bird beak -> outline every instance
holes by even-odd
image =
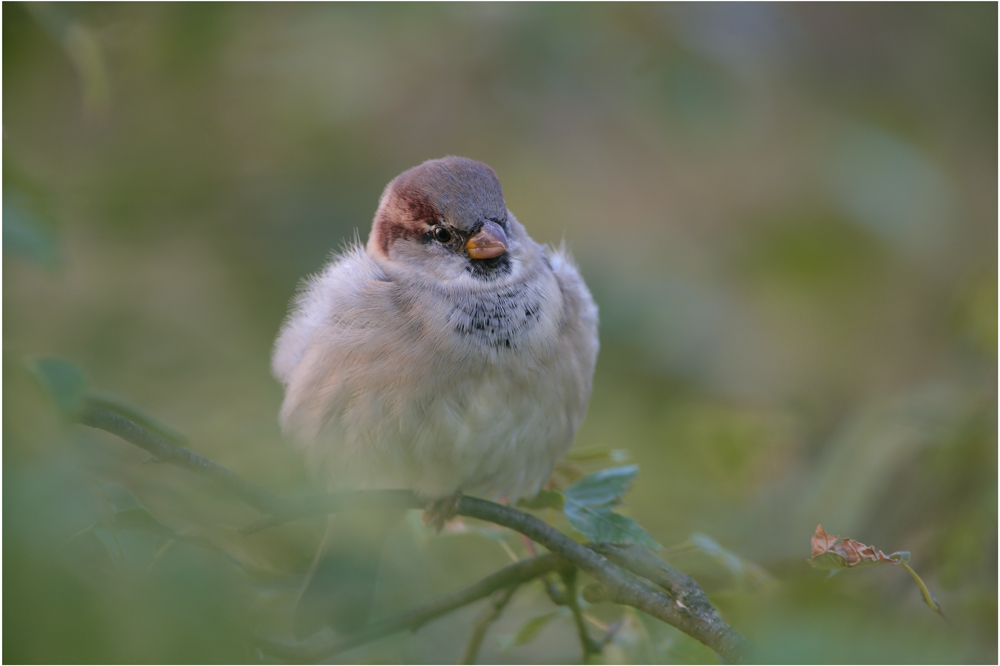
[[[471,259],[490,259],[503,255],[507,250],[507,239],[502,227],[491,221],[486,221],[478,233],[471,237],[466,244],[466,249]]]

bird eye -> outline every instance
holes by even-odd
[[[438,226],[433,229],[433,235],[434,239],[440,243],[445,244],[451,241],[452,235],[450,231],[444,227]]]

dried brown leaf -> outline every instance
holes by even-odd
[[[810,563],[819,568],[850,568],[869,565],[883,562],[897,565],[909,558],[907,553],[899,552],[888,555],[881,551],[853,539],[829,534],[819,524],[811,540],[812,556]]]
[[[924,582],[908,564],[910,557],[909,552],[901,551],[886,555],[881,551],[850,538],[843,538],[838,535],[830,535],[818,524],[811,541],[812,557],[807,560],[814,568],[831,570],[831,575],[838,570],[856,568],[881,563],[888,563],[901,566],[912,576],[919,586],[925,602],[928,606],[943,616],[944,614],[939,602],[932,595]]]

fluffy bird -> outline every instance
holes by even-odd
[[[586,411],[598,349],[597,308],[568,252],[536,244],[506,207],[499,179],[489,166],[468,158],[447,157],[426,162],[393,178],[380,199],[367,245],[353,244],[305,282],[275,343],[272,371],[286,388],[280,418],[284,433],[305,455],[307,464],[331,490],[389,488],[410,489],[429,502],[438,527],[449,500],[463,493],[511,501],[535,494],[549,477],[554,464],[569,448]],[[338,540],[314,566],[302,603],[338,630],[353,629],[366,620],[383,538],[392,516],[370,515],[339,527]]]
[[[536,493],[547,480],[556,461],[568,450],[586,411],[598,349],[597,308],[569,253],[537,244],[506,207],[499,179],[489,166],[467,158],[447,157],[425,162],[393,178],[382,195],[366,247],[351,245],[304,285],[274,346],[273,372],[286,389],[280,417],[284,432],[305,454],[308,464],[332,489],[409,488],[429,501],[461,493],[512,500]]]

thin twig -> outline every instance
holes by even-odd
[[[583,652],[583,663],[587,662],[590,654],[599,654],[603,647],[591,639],[586,627],[582,610],[579,604],[576,585],[577,569],[567,569],[560,572],[565,588],[563,595],[564,601],[572,612]]]
[[[609,644],[625,624],[625,618],[624,616],[606,628],[605,636],[598,642],[602,649]],[[590,619],[588,615],[588,619]]]
[[[562,606],[566,605],[566,600],[562,591],[558,589],[557,585],[552,581],[550,576],[543,576],[542,581],[545,592],[551,601],[558,606]]]
[[[85,425],[112,433],[152,454],[157,459],[175,464],[208,476],[227,488],[246,503],[263,512],[275,511],[282,503],[281,499],[213,461],[171,442],[100,404],[90,401],[81,415],[81,422]]]
[[[460,591],[424,606],[369,625],[352,634],[317,644],[297,645],[257,638],[253,641],[260,649],[282,659],[298,662],[311,662],[324,661],[339,653],[406,629],[415,630],[434,619],[490,595],[502,588],[515,587],[543,574],[567,566],[559,558],[551,554],[523,560],[503,568]]]
[[[494,594],[492,602],[477,619],[462,658],[461,664],[475,664],[479,650],[489,628],[500,616],[519,586],[513,585]]]

